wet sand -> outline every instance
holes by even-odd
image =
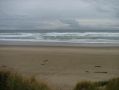
[[[0,46],[0,67],[7,67],[13,69],[18,72],[24,75],[29,76],[35,76],[37,80],[42,80],[47,83],[56,90],[62,89],[65,90],[71,90],[75,85],[78,81],[87,80],[97,81],[98,80],[105,80],[119,76],[119,48],[117,47],[93,47],[87,48],[89,47],[57,47],[59,46],[51,47],[47,47],[49,46],[43,47],[39,46],[35,47],[29,46],[30,47],[24,46]]]

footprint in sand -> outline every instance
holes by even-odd
[[[98,65],[93,66],[96,68],[100,68],[102,66]]]
[[[47,61],[48,63],[48,59],[46,59],[42,61],[46,63]]]
[[[100,73],[107,74],[109,72],[104,71],[100,72],[102,71],[98,72],[93,72],[96,73]]]
[[[89,73],[89,71],[84,71],[87,73]]]
[[[8,67],[5,65],[0,65],[0,67],[4,68]]]
[[[48,59],[47,59],[43,60],[43,61],[41,65],[43,65],[44,66],[47,62],[48,64]]]
[[[46,64],[43,63],[40,65],[44,66]]]
[[[107,74],[109,72],[103,71],[97,71],[93,73],[98,73]],[[101,68],[103,66],[97,65],[93,66],[96,68]]]

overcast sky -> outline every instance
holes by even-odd
[[[88,27],[95,28],[103,28],[119,29],[119,0],[0,0],[0,30],[4,30],[7,29],[11,30],[24,29],[48,29],[73,29],[90,28]]]

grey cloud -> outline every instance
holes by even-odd
[[[69,26],[64,28],[80,28],[80,22],[77,22],[76,18],[77,19],[105,19],[103,18],[110,19],[119,19],[119,1],[117,0],[0,0],[0,29],[6,28],[7,29],[11,28],[20,29],[35,29],[36,27],[40,29],[42,27],[48,27],[45,25],[50,25],[52,24],[44,24],[44,21],[46,21],[49,23],[53,23],[57,20],[58,20],[63,24],[65,25],[66,24]],[[49,28],[50,30],[50,27],[48,26]],[[65,27],[60,27],[63,28]]]
[[[80,28],[80,26],[78,22],[74,19],[61,19],[63,20],[60,19],[63,23],[68,24],[70,28],[74,28],[75,29]]]

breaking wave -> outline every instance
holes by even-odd
[[[55,32],[39,33],[24,33],[20,32],[22,33],[0,33],[0,40],[6,41],[4,40],[20,41],[37,41],[41,42],[40,41],[48,42],[52,41],[50,42],[64,42],[79,43],[119,43],[119,33],[115,32],[114,33],[112,32]]]

